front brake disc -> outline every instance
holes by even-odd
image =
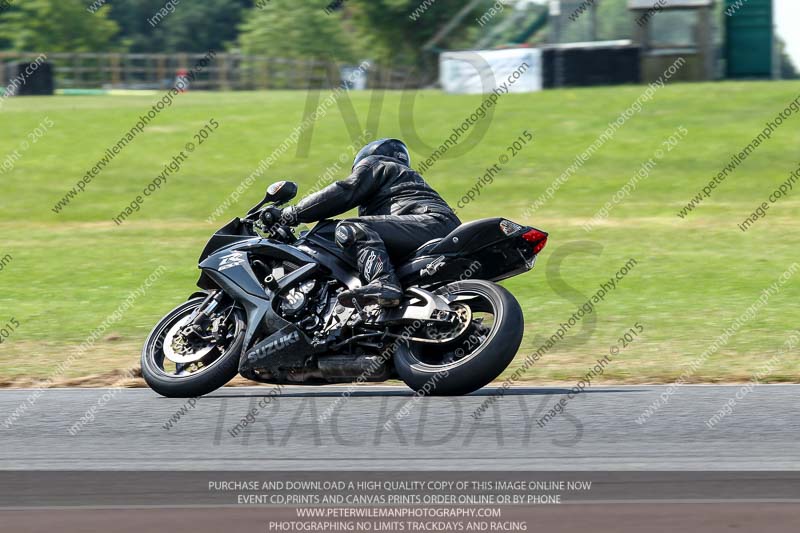
[[[165,357],[174,363],[185,364],[196,362],[200,360],[213,350],[215,346],[213,344],[209,344],[199,349],[194,349],[192,345],[182,335],[178,336],[182,328],[188,324],[191,318],[190,316],[186,316],[175,324],[167,333],[163,342],[163,349]],[[180,351],[176,351],[175,345],[181,346]]]

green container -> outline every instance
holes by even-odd
[[[726,29],[726,46],[727,78],[771,78],[773,74],[774,43],[773,28],[773,0],[725,0],[725,8],[723,12]]]

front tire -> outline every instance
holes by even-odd
[[[180,322],[186,320],[206,299],[202,297],[191,299],[177,307],[168,314],[157,324],[148,337],[143,348],[141,359],[142,375],[149,386],[160,395],[173,398],[187,398],[198,397],[214,391],[226,384],[237,375],[239,359],[245,332],[245,321],[241,310],[232,306],[223,309],[216,314],[228,313],[226,323],[229,330],[229,337],[226,344],[218,346],[211,344],[203,348],[204,355],[198,361],[191,364],[176,364],[168,359],[165,349],[165,339],[172,334]],[[194,366],[197,370],[191,371]]]
[[[395,367],[400,378],[413,390],[429,395],[464,395],[480,389],[490,383],[504,371],[514,358],[520,346],[524,331],[524,318],[519,303],[508,290],[492,282],[480,280],[469,280],[452,283],[436,291],[436,294],[447,297],[452,303],[466,305],[470,308],[471,323],[469,328],[454,341],[443,344],[426,344],[412,341],[399,344],[394,357]],[[479,315],[492,315],[493,320],[490,326],[484,324],[484,318],[474,318]]]

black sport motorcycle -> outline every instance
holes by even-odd
[[[512,362],[521,342],[525,325],[521,308],[511,293],[494,282],[529,271],[547,241],[548,233],[498,217],[464,223],[444,238],[431,240],[395,266],[406,292],[403,302],[397,308],[348,308],[337,303],[338,292],[361,286],[355,261],[333,241],[337,221],[325,220],[296,236],[293,229],[269,218],[268,206],[282,206],[297,196],[297,184],[283,181],[270,185],[263,200],[251,209],[245,218],[236,218],[215,233],[201,254],[199,288],[204,289],[166,315],[154,328],[145,342],[141,359],[143,377],[152,389],[166,397],[199,397],[223,386],[238,374],[255,382],[307,385],[382,381],[399,378],[414,390],[433,395],[458,395],[470,393],[490,383]]]

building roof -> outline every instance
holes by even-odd
[[[570,49],[582,49],[605,48],[620,48],[636,46],[631,40],[624,40],[601,41],[583,42],[560,43],[554,44],[544,44],[538,47],[540,48],[545,49],[557,49],[561,50]]]
[[[628,8],[632,10],[638,10],[661,9],[665,10],[670,9],[693,8],[709,7],[715,4],[715,0],[628,0]]]

